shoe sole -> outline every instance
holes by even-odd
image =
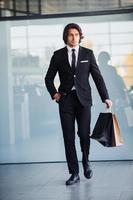
[[[92,173],[88,176],[87,177],[84,173],[85,178],[90,179],[92,178],[93,174],[93,172],[90,172]]]
[[[66,182],[67,187],[69,185],[72,185],[76,183],[80,182],[80,179],[77,179],[77,180],[73,182],[68,184]]]

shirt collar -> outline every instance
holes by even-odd
[[[79,45],[78,45],[75,47],[71,48],[71,47],[67,45],[68,52],[72,52],[72,48],[73,50],[74,48],[77,53],[79,50]]]

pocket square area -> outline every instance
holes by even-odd
[[[87,60],[83,60],[79,62],[83,63],[87,63],[89,61]]]

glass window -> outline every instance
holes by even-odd
[[[133,30],[133,22],[131,21],[125,21],[127,22],[123,21],[119,21],[121,22],[114,22],[110,23],[111,32],[114,33],[118,33],[116,32],[121,33],[126,33],[124,32],[130,33],[131,32],[132,34]]]
[[[112,33],[110,36],[111,42],[113,44],[129,44],[133,43],[133,37],[132,32],[130,33],[115,33],[117,34]]]
[[[125,55],[129,54],[132,50],[133,49],[133,45],[131,44],[124,45],[126,44],[122,45],[111,45],[112,56],[113,55]]]
[[[113,102],[113,108],[119,120],[123,136],[127,144],[119,149],[115,149],[107,153],[107,149],[102,148],[92,141],[92,149],[91,160],[97,160],[101,159],[104,160],[133,159],[132,143],[133,124],[132,120],[133,114],[133,23],[132,14],[115,15],[89,16],[66,18],[62,18],[33,20],[0,22],[0,38],[2,38],[0,44],[1,56],[0,63],[1,69],[0,88],[3,92],[1,98],[0,111],[0,162],[26,162],[63,161],[65,160],[62,135],[58,110],[58,104],[52,101],[44,83],[44,77],[48,69],[51,57],[54,51],[65,46],[62,38],[62,34],[64,26],[71,21],[77,23],[81,26],[85,38],[80,45],[93,50],[108,89],[110,97]],[[94,125],[99,112],[104,112],[103,104],[98,97],[98,92],[91,78],[91,83],[93,99],[92,116],[92,129]],[[57,75],[54,82],[57,89],[60,83]],[[3,117],[5,115],[6,122],[2,123]],[[81,155],[80,148],[78,148],[78,154]],[[79,156],[80,161],[82,156]]]

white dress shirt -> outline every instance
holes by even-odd
[[[79,45],[75,46],[77,47],[71,48],[71,47],[67,45],[68,53],[68,60],[71,67],[72,61],[72,49],[76,49],[75,50],[76,61],[75,66],[77,65],[78,56],[79,50]]]

